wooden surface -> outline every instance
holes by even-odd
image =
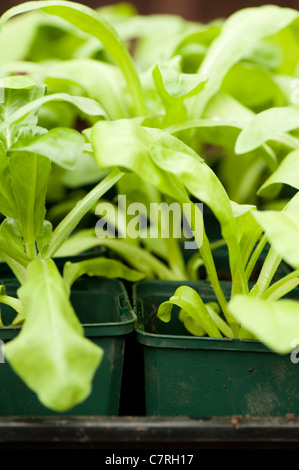
[[[198,419],[179,418],[169,419],[165,418],[127,417],[106,417],[43,418],[0,418],[0,449],[7,448],[72,448],[123,449],[200,449],[215,448],[219,449],[256,448],[262,449],[279,448],[299,449],[299,418],[289,416],[278,418],[225,417]]]

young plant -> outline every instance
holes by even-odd
[[[163,321],[170,321],[173,304],[181,308],[180,318],[191,333],[198,336],[225,337],[244,339],[254,339],[262,342],[272,350],[280,354],[286,354],[292,350],[299,331],[299,307],[298,294],[294,295],[299,284],[298,231],[299,193],[298,191],[282,210],[257,211],[254,207],[250,208],[236,219],[241,229],[239,241],[241,256],[239,262],[245,273],[247,280],[267,243],[271,246],[261,268],[257,281],[248,284],[248,292],[232,291],[228,299],[227,310],[240,325],[237,335],[228,321],[223,321],[223,317],[218,303],[209,303],[205,305],[199,294],[193,288],[186,286],[179,287],[169,300],[160,305],[157,316]],[[298,151],[294,151],[282,162],[278,169],[262,187],[260,191],[270,191],[270,187],[286,184],[299,190],[298,177],[295,182],[294,173],[298,164]],[[282,260],[291,266],[290,273],[273,282],[274,277]]]
[[[275,283],[271,284],[283,257],[276,252],[267,236],[263,234],[263,227],[259,219],[260,212],[253,206],[238,204],[230,200],[223,186],[211,168],[191,149],[174,137],[162,130],[142,127],[135,122],[123,120],[119,122],[99,122],[92,128],[91,139],[95,152],[95,156],[101,168],[112,168],[121,164],[123,168],[135,173],[181,204],[187,203],[193,204],[190,198],[204,202],[213,212],[221,225],[222,235],[228,249],[232,282],[230,295],[227,299],[222,289],[204,227],[200,231],[193,233],[198,244],[200,255],[206,268],[209,280],[214,290],[218,305],[216,309],[211,306],[206,307],[195,292],[186,287],[180,288],[171,299],[169,303],[163,305],[158,312],[160,317],[168,320],[172,304],[176,303],[194,319],[195,311],[198,325],[202,330],[214,337],[220,337],[224,334],[236,338],[244,338],[251,339],[256,337],[272,347],[275,351],[283,352],[290,351],[291,339],[289,333],[293,335],[297,328],[296,317],[292,320],[293,329],[286,328],[287,332],[278,339],[274,315],[272,329],[276,335],[274,343],[270,330],[267,338],[262,331],[262,311],[256,329],[248,328],[241,320],[242,310],[237,315],[234,305],[234,299],[239,298],[245,299],[260,298],[269,306],[268,296],[276,301],[290,292],[298,285],[298,270]],[[258,278],[253,287],[250,281],[250,275],[268,241],[270,248]],[[294,212],[298,206],[297,194],[284,210],[288,214]],[[298,302],[292,301],[292,308],[298,308]],[[224,317],[219,316],[219,306]],[[115,151],[121,143],[121,150]],[[188,312],[188,304],[193,313]],[[261,333],[257,334],[260,325]],[[286,340],[288,334],[288,345]]]
[[[1,177],[0,200],[0,211],[4,218],[0,226],[0,256],[10,267],[20,284],[16,299],[5,295],[5,286],[1,287],[0,302],[8,305],[16,310],[17,316],[12,324],[21,326],[19,334],[5,345],[5,356],[14,370],[37,395],[44,405],[58,411],[64,411],[83,401],[90,393],[93,376],[102,361],[103,350],[85,338],[83,329],[70,302],[70,291],[75,280],[84,274],[111,277],[120,277],[133,281],[143,278],[141,274],[126,267],[114,260],[95,259],[79,263],[67,263],[62,276],[53,259],[56,252],[73,231],[82,218],[107,190],[111,188],[123,175],[119,170],[112,172],[105,178],[72,210],[54,230],[46,217],[46,196],[52,163],[67,169],[74,167],[85,146],[85,139],[77,130],[66,128],[47,129],[39,127],[38,114],[43,104],[54,100],[70,102],[84,114],[106,118],[103,108],[97,103],[87,98],[75,97],[65,94],[45,94],[45,86],[36,85],[27,75],[2,78],[1,85],[5,91],[4,101],[0,106],[0,171]]]

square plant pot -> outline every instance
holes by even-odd
[[[281,356],[271,351],[258,341],[233,339],[219,339],[191,336],[178,317],[179,309],[173,308],[170,323],[163,323],[156,315],[159,305],[170,297],[180,285],[189,285],[197,291],[205,302],[216,301],[210,284],[204,281],[184,282],[176,282],[142,281],[134,286],[134,307],[138,318],[136,332],[138,342],[143,346],[144,358],[146,415],[151,416],[175,416],[202,417],[239,415],[262,416],[282,416],[290,413],[299,414],[299,397],[298,365],[292,362],[290,356]],[[228,294],[232,285],[228,282],[222,282],[223,291]]]
[[[98,415],[109,416],[118,415],[119,409],[122,379],[125,344],[127,336],[133,332],[136,319],[123,284],[116,280],[105,280],[97,278],[86,279],[82,278],[75,283],[72,289],[71,301],[84,330],[86,337],[104,349],[104,357],[94,376],[91,394],[85,401],[67,412],[57,413],[43,406],[34,394],[14,372],[8,362],[0,363],[0,416],[79,416]],[[20,332],[20,327],[5,327],[0,329],[0,338],[4,343],[14,338]],[[8,295],[15,295],[19,284],[11,279],[6,281],[1,281],[6,287]],[[15,314],[9,307],[3,306],[2,314],[5,323],[9,324]]]

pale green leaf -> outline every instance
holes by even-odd
[[[293,130],[299,128],[299,110],[289,107],[277,107],[268,109],[254,116],[240,134],[237,140],[235,150],[237,154],[245,153],[253,150],[272,139],[278,137],[282,134]]]
[[[277,169],[266,181],[259,190],[258,194],[262,196],[277,194],[281,186],[281,184],[285,184],[293,187],[299,190],[299,150],[295,150],[288,154],[282,161]]]
[[[66,283],[70,288],[77,279],[83,275],[104,277],[109,279],[120,278],[132,282],[137,282],[145,278],[145,274],[129,268],[122,263],[113,259],[99,258],[94,258],[92,259],[75,263],[67,262],[64,267],[63,276]]]
[[[260,341],[273,351],[280,354],[287,354],[293,349],[292,344],[293,340],[299,338],[299,302],[292,300],[281,300],[274,302],[242,295],[237,295],[232,299],[228,305],[229,310],[234,317],[250,332]]]
[[[33,261],[28,268],[28,279],[17,293],[22,303],[26,319],[18,336],[6,345],[6,358],[16,373],[20,376],[27,386],[35,392],[42,404],[51,409],[62,412],[68,410],[85,400],[90,395],[94,373],[99,366],[103,356],[103,350],[84,337],[84,331],[70,303],[68,289],[52,260]]]
[[[47,157],[50,160],[65,169],[72,169],[76,166],[77,161],[82,155],[85,139],[80,133],[73,129],[55,128],[42,135],[27,139],[19,139],[16,144],[10,147],[9,152],[19,152],[21,153],[26,152]]]

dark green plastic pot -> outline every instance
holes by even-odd
[[[133,331],[136,320],[136,316],[132,309],[123,284],[116,280],[101,280],[93,278],[78,280],[73,288],[71,299],[72,303],[84,329],[85,336],[104,349],[104,358],[94,377],[91,395],[82,403],[63,415],[70,416],[79,416],[100,415],[107,416],[118,415],[122,380],[124,353],[126,337]],[[39,416],[60,415],[42,406],[36,396],[21,380],[12,370],[8,363],[0,363],[0,416]],[[5,342],[14,338],[21,329],[17,327],[0,328],[0,339]],[[5,283],[8,295],[14,295],[16,290],[16,282],[9,280]],[[4,319],[8,323],[12,318],[12,313],[6,306],[2,311]]]
[[[144,356],[146,412],[147,416],[177,416],[200,417],[241,415],[262,416],[280,416],[290,413],[299,414],[299,365],[292,363],[289,356],[281,356],[272,352],[258,341],[254,341],[202,338],[191,336],[178,318],[178,309],[174,308],[170,323],[163,323],[155,316],[160,303],[168,299],[179,285],[189,285],[197,290],[205,301],[215,300],[211,287],[208,282],[172,282],[144,281],[134,286],[134,304],[138,319],[138,325],[136,329],[137,340],[143,346]],[[221,282],[226,295],[230,290],[230,283]]]

